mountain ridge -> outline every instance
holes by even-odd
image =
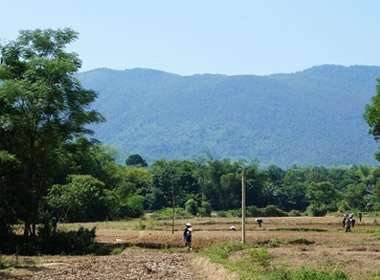
[[[83,86],[98,92],[99,96],[92,106],[107,117],[106,123],[90,127],[96,132],[94,136],[105,144],[114,146],[121,151],[121,163],[129,154],[138,153],[149,162],[160,158],[171,159],[195,159],[209,154],[216,158],[256,160],[263,166],[275,164],[283,168],[293,166],[371,164],[375,164],[374,155],[377,149],[377,143],[368,133],[369,128],[362,117],[366,104],[371,103],[371,97],[376,94],[376,78],[380,76],[380,67],[372,66],[357,66],[321,65],[293,73],[282,73],[262,76],[252,75],[240,75],[230,76],[218,74],[199,74],[188,76],[183,76],[158,70],[139,68],[120,70],[101,68],[77,74]]]

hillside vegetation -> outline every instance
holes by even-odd
[[[245,75],[231,76],[207,74],[188,76],[181,76],[161,71],[146,69],[135,69],[120,71],[103,68],[77,74],[84,86],[99,92],[99,97],[92,105],[108,119],[106,123],[92,127],[96,132],[95,137],[104,144],[117,147],[121,153],[120,162],[125,162],[127,155],[136,153],[141,155],[150,163],[159,158],[172,159],[199,158],[207,153],[217,158],[257,160],[263,168],[273,163],[286,169],[293,165],[302,166],[369,164],[375,164],[374,155],[378,145],[368,133],[369,128],[362,116],[366,105],[371,102],[371,98],[376,92],[376,78],[380,76],[380,67],[360,66],[345,67],[334,65],[322,65],[291,74],[276,74],[265,76]]]

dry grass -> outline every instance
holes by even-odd
[[[331,271],[337,268],[343,270],[355,279],[375,279],[375,275],[380,275],[380,269],[377,265],[380,260],[380,240],[373,233],[378,227],[373,218],[364,218],[362,222],[357,222],[351,232],[346,233],[341,225],[341,217],[325,217],[321,218],[301,217],[288,217],[284,218],[265,218],[262,227],[258,227],[253,218],[246,219],[246,229],[245,238],[247,243],[260,244],[275,243],[279,246],[271,246],[268,250],[272,257],[270,266],[275,267],[302,268],[300,267],[320,269]],[[173,228],[172,221],[163,221],[143,220],[85,224],[60,224],[58,230],[73,229],[83,226],[90,228],[96,226],[97,241],[110,244],[117,243],[156,247],[182,247],[182,230],[186,222],[191,222],[194,228],[193,241],[193,252],[172,251],[172,254],[181,254],[182,266],[188,267],[189,256],[193,259],[188,276],[194,279],[213,279],[211,275],[217,275],[216,270],[224,271],[219,267],[211,264],[204,260],[199,261],[196,252],[203,247],[218,244],[228,240],[242,241],[241,219],[223,218],[198,218],[190,220],[176,220]],[[65,265],[73,266],[73,260],[84,261],[79,257],[41,257],[37,261],[39,267],[47,263],[56,263],[54,270],[64,269]],[[124,261],[129,254],[130,250],[134,250],[132,256],[140,260],[149,259],[144,257],[150,251],[127,248],[123,255]],[[111,256],[107,257],[92,257],[99,258],[98,267],[102,265],[100,260],[105,260],[109,258],[116,258],[121,256]],[[234,224],[238,231],[232,231],[228,228]],[[15,276],[19,273],[15,271],[6,275]],[[30,276],[36,274],[32,270],[28,270]],[[81,279],[79,278],[55,278],[59,279]],[[183,277],[172,279],[186,279],[187,275]],[[311,241],[308,245],[302,241]],[[141,254],[142,258],[137,258],[137,254]],[[154,249],[156,255],[161,253]],[[207,276],[201,273],[206,270]],[[303,242],[290,242],[299,240]],[[151,279],[142,277],[139,279]]]

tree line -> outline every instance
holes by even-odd
[[[74,76],[82,64],[77,54],[64,51],[66,46],[77,38],[78,34],[69,28],[54,30],[21,31],[17,39],[0,46],[1,56],[0,77],[0,232],[2,236],[12,234],[12,224],[24,223],[24,236],[37,236],[38,225],[48,225],[52,216],[58,217],[59,221],[74,222],[99,221],[141,217],[146,211],[153,212],[168,208],[179,208],[192,215],[208,216],[214,211],[221,214],[226,211],[237,210],[241,207],[241,175],[244,170],[246,181],[246,203],[248,207],[264,208],[270,205],[284,212],[295,214],[323,215],[329,212],[339,211],[343,212],[354,209],[380,209],[380,168],[362,164],[349,167],[292,167],[285,171],[274,164],[263,170],[257,161],[214,159],[209,153],[204,157],[192,160],[172,160],[158,159],[149,166],[139,154],[130,155],[123,166],[115,161],[117,152],[114,148],[103,145],[91,137],[92,132],[87,125],[106,121],[100,113],[91,109],[91,105],[97,97],[97,92],[85,89]],[[376,105],[367,107],[365,118],[373,128],[372,134],[376,136],[378,117],[373,109]]]

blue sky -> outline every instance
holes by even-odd
[[[380,66],[380,18],[378,14],[380,10],[380,1],[376,0],[229,0],[110,0],[106,1],[64,0],[11,0],[1,4],[1,14],[0,39],[2,43],[16,38],[20,29],[40,29],[70,27],[79,32],[79,39],[68,48],[78,53],[83,62],[82,71],[103,67],[120,70],[129,69],[138,67],[155,69],[182,75],[188,75],[208,73],[232,75],[248,74],[261,75],[298,72],[313,66],[325,64],[354,65],[373,65]]]

